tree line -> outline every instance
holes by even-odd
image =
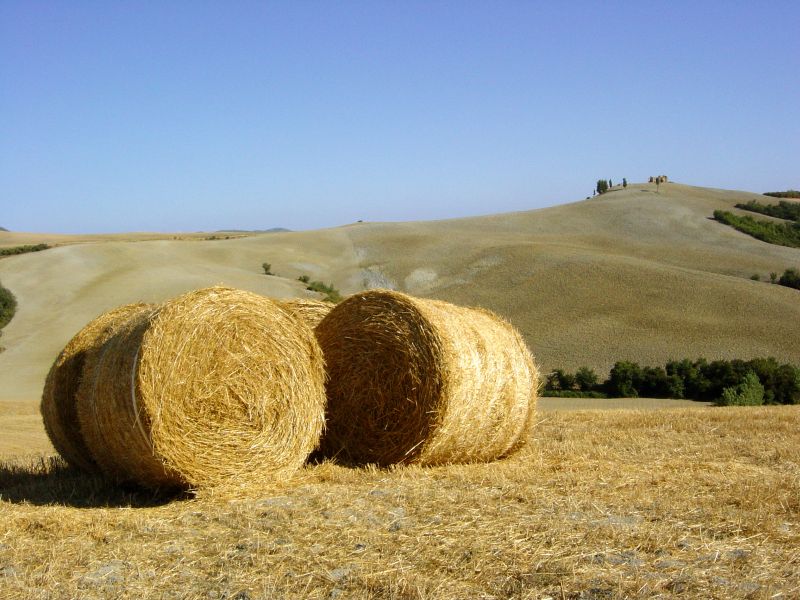
[[[40,251],[51,248],[48,244],[37,244],[35,245],[26,245],[4,248],[0,248],[0,256],[8,256]]]
[[[762,195],[773,197],[782,198],[800,198],[800,191],[796,190],[786,190],[788,191],[776,192],[767,192]]]
[[[582,367],[573,374],[558,368],[548,375],[541,395],[563,397],[642,397],[687,399],[732,404],[743,395],[757,394],[754,378],[762,389],[760,404],[800,404],[800,369],[790,364],[780,364],[774,357],[746,360],[717,360],[709,362],[705,358],[674,360],[669,362],[663,367],[640,366],[637,362],[619,361],[615,363],[605,381],[600,382],[596,372],[588,367]]]
[[[614,185],[612,180],[598,179],[593,194],[601,195],[609,190]],[[623,177],[621,185],[625,188],[627,187],[627,179]]]
[[[798,222],[800,222],[800,202],[793,202],[782,200],[776,205],[772,204],[762,204],[754,200],[744,203],[739,203],[735,205],[737,208],[777,218]]]
[[[800,222],[790,222],[780,223],[755,219],[747,215],[742,216],[721,210],[714,210],[714,219],[758,239],[770,243],[790,247],[800,248]]]

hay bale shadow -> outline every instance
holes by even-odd
[[[57,456],[35,458],[27,461],[0,461],[0,501],[15,503],[26,503],[39,506],[55,505],[85,508],[112,507],[125,507],[138,508],[160,506],[176,500],[192,498],[191,494],[174,490],[149,490],[129,485],[117,485],[98,475],[89,474],[69,465],[61,458]]]

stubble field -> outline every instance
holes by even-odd
[[[292,481],[225,495],[205,494],[190,498],[160,497],[115,487],[64,468],[58,461],[20,457],[5,460],[0,470],[0,598],[546,598],[691,597],[718,598],[797,598],[800,591],[800,412],[795,407],[703,408],[648,411],[542,411],[531,443],[523,453],[498,463],[427,468],[353,469],[331,464],[309,465]]]

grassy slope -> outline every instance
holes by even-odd
[[[796,598],[800,592],[800,461],[800,412],[794,407],[550,413],[538,426],[527,452],[499,463],[433,468],[349,469],[328,464],[307,467],[291,484],[252,491],[248,498],[208,497],[156,505],[152,497],[102,485],[100,481],[47,464],[0,464],[0,598],[358,598],[390,599],[525,598]]]
[[[66,245],[40,253],[16,256],[0,261],[0,281],[15,293],[18,301],[17,315],[4,330],[3,342],[7,349],[0,356],[0,398],[34,400],[40,395],[46,371],[66,341],[90,320],[102,312],[124,303],[138,301],[156,302],[197,287],[219,284],[229,285],[277,297],[304,296],[305,288],[295,279],[300,272],[338,276],[337,264],[347,265],[352,252],[348,239],[333,231],[312,246],[303,241],[309,234],[267,234],[263,236],[219,241],[144,241],[133,243],[117,241],[94,244]],[[263,261],[273,262],[273,271],[289,277],[266,277],[260,267]],[[276,263],[275,256],[281,256],[280,269]]]
[[[749,357],[766,354],[800,364],[800,304],[797,291],[750,280],[749,275],[800,266],[800,250],[767,245],[709,219],[715,208],[731,209],[735,203],[764,196],[670,184],[662,186],[658,195],[653,185],[634,184],[596,199],[542,210],[449,221],[386,224],[364,223],[314,232],[277,233],[220,241],[121,241],[118,235],[102,243],[67,245],[40,253],[0,259],[0,280],[19,300],[19,312],[3,333],[6,352],[0,355],[0,398],[34,399],[39,395],[47,369],[61,347],[80,327],[102,311],[125,302],[160,300],[194,287],[223,283],[278,296],[304,295],[303,287],[294,279],[301,274],[335,284],[345,294],[370,285],[390,285],[415,293],[493,309],[511,320],[523,333],[545,370],[558,366],[573,368],[585,364],[605,372],[617,358],[659,364],[672,357]],[[280,277],[264,277],[260,266],[265,260]],[[141,240],[146,234],[133,234],[133,240]]]
[[[545,370],[557,366],[573,368],[585,364],[604,371],[618,358],[654,363],[681,356],[740,357],[768,354],[800,364],[800,302],[795,291],[747,280],[754,273],[765,275],[800,263],[800,250],[768,245],[709,219],[715,208],[728,207],[759,195],[668,184],[656,194],[654,185],[635,185],[588,201],[536,211],[446,222],[359,226],[350,228],[356,246],[364,249],[364,264],[374,265],[401,288],[458,302],[486,306],[506,316],[521,329]]]

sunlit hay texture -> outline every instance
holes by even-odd
[[[324,371],[322,355],[311,328],[269,298],[221,286],[191,292],[164,303],[155,311],[132,320],[105,344],[93,368],[94,380],[85,380],[80,393],[81,419],[87,419],[87,445],[103,471],[113,479],[134,481],[149,487],[181,487],[246,486],[248,482],[262,483],[283,479],[299,468],[318,443],[324,422]]]
[[[45,382],[40,408],[45,428],[51,442],[60,455],[70,464],[87,471],[97,471],[97,467],[86,446],[79,425],[77,410],[77,393],[88,355],[103,344],[114,332],[115,328],[134,315],[147,310],[151,306],[146,304],[129,304],[104,313],[90,322],[75,335],[66,345],[52,365]]]
[[[426,465],[493,460],[511,453],[524,444],[533,425],[539,373],[521,336],[511,325],[488,311],[466,308],[439,301],[415,298],[393,291],[375,290],[356,294],[335,307],[315,330],[325,357],[328,375],[327,387],[328,401],[326,430],[321,445],[321,454],[348,462],[377,464],[414,463]]]
[[[331,310],[335,305],[334,303],[312,299],[294,298],[296,299],[284,300],[280,302],[304,321],[310,327],[314,329]]]

